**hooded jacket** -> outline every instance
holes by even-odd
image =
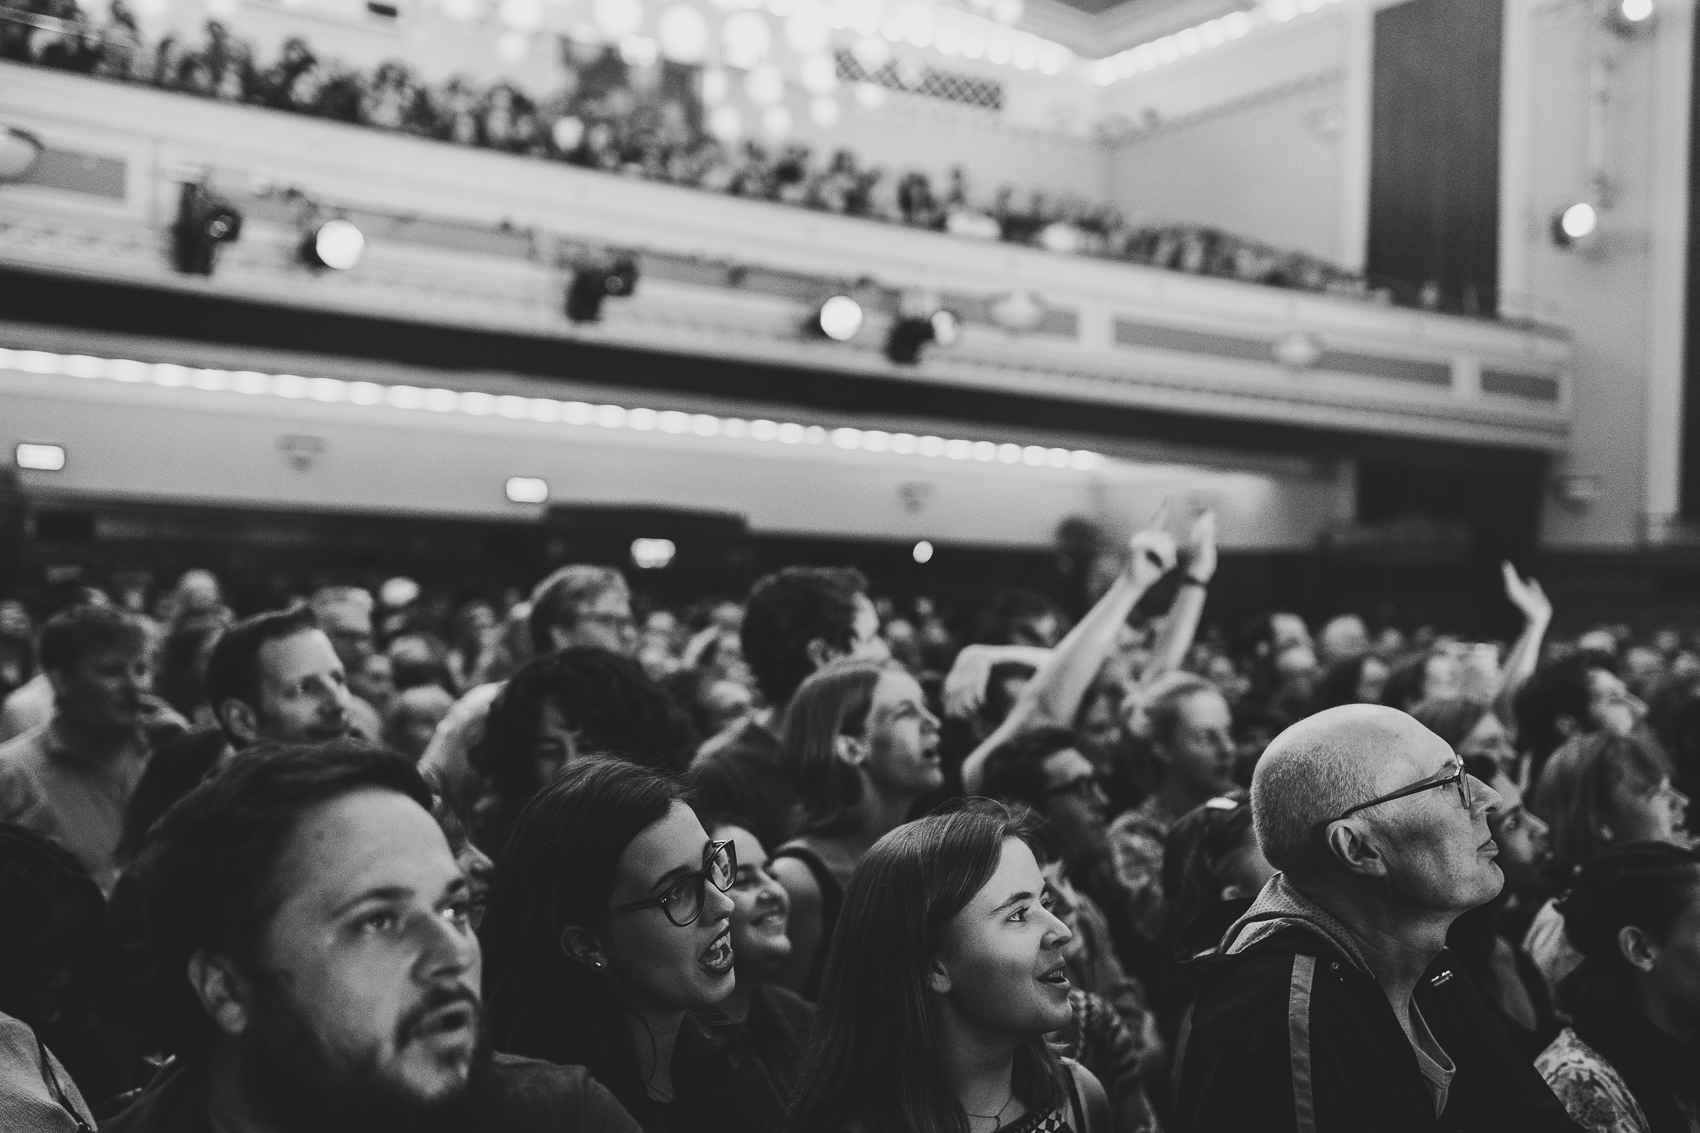
[[[1217,949],[1193,963],[1200,991],[1183,1025],[1176,1055],[1174,1128],[1181,1133],[1224,1133],[1254,1130],[1275,1133],[1467,1133],[1516,1130],[1523,1133],[1578,1130],[1529,1062],[1521,1058],[1467,976],[1442,952],[1416,988],[1412,1006],[1455,1068],[1437,1117],[1436,1096],[1398,1019],[1350,930],[1278,875],[1223,937]]]

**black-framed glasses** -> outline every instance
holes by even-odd
[[[705,846],[703,867],[678,879],[658,896],[610,908],[604,916],[609,917],[653,907],[661,908],[671,923],[679,927],[689,926],[699,918],[705,903],[707,885],[712,884],[720,893],[729,890],[738,874],[735,845],[729,841],[714,841]]]
[[[1043,789],[1039,793],[1039,797],[1046,799],[1067,795],[1073,795],[1085,801],[1097,801],[1107,798],[1102,777],[1095,775],[1085,775],[1063,784]]]
[[[1460,802],[1467,811],[1473,810],[1473,794],[1469,783],[1470,777],[1462,758],[1455,755],[1453,761],[1444,769],[1436,774],[1399,789],[1346,809],[1330,821],[1340,821],[1368,808],[1436,789],[1456,786]]]

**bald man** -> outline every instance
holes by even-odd
[[[1380,705],[1348,705],[1308,717],[1276,737],[1257,765],[1250,794],[1259,847],[1278,872],[1213,953],[1197,962],[1201,991],[1188,1014],[1177,1053],[1175,1127],[1185,1133],[1252,1130],[1302,1133],[1575,1130],[1558,1101],[1515,1049],[1467,977],[1453,967],[1443,948],[1448,928],[1461,913],[1494,899],[1503,884],[1486,818],[1500,803],[1493,789],[1468,775],[1450,746],[1406,714]]]

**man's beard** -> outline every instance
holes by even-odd
[[[480,1029],[466,1084],[448,1096],[430,1099],[420,1097],[392,1073],[386,1073],[374,1048],[354,1054],[333,1050],[273,980],[261,979],[258,983],[251,1040],[244,1051],[242,1073],[244,1094],[256,1113],[278,1129],[312,1133],[468,1133],[474,1129],[495,1084],[492,1057],[483,1037],[481,1016],[474,1024]],[[442,999],[433,999],[421,1006],[427,1011],[445,1005]]]

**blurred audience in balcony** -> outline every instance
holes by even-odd
[[[318,54],[305,38],[290,36],[268,62],[218,20],[209,20],[198,42],[169,35],[148,46],[125,0],[113,0],[106,23],[96,28],[74,0],[0,0],[0,57],[232,102],[241,102],[726,194],[972,237],[987,238],[1244,282],[1388,300],[1359,277],[1309,254],[1272,247],[1208,227],[1184,224],[1133,225],[1110,204],[1002,185],[988,197],[975,192],[965,170],[956,166],[941,190],[925,172],[877,168],[848,148],[817,156],[804,144],[715,137],[704,128],[699,69],[673,64],[627,65],[613,48],[568,42],[558,87],[540,98],[506,81],[485,85],[462,75],[431,84],[405,62],[390,60],[367,72]]]

